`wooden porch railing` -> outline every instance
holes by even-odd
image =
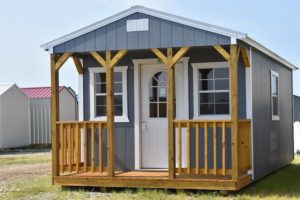
[[[62,121],[56,123],[59,136],[59,164],[60,174],[65,173],[93,172],[97,171],[101,173],[102,172],[106,171],[106,169],[103,165],[103,129],[106,128],[106,122],[102,121],[74,121],[68,122]],[[98,166],[96,166],[95,161],[95,151],[98,151]],[[98,136],[98,147],[96,150],[95,144],[96,142],[95,137],[96,133]],[[90,163],[88,160],[88,149],[90,149]],[[91,143],[89,148],[88,143]]]
[[[232,150],[230,142],[226,141],[227,134],[229,134],[228,128],[231,128],[231,120],[213,120],[209,121],[197,120],[174,120],[175,130],[176,128],[177,136],[175,147],[177,150],[177,154],[176,158],[177,164],[176,170],[178,174],[187,174],[208,175],[231,176],[231,168],[227,168],[228,163],[227,153],[229,146]],[[238,147],[239,175],[245,174],[251,167],[251,152],[250,129],[250,120],[239,120],[238,142]],[[186,167],[182,167],[183,161],[183,138],[186,138]],[[209,134],[211,134],[213,145],[209,144]],[[213,158],[213,166],[209,166],[209,160]],[[193,142],[195,152],[192,155],[192,146],[191,142]],[[191,159],[193,159],[195,164],[192,168],[191,164]],[[201,132],[203,135],[203,140],[199,141]],[[194,134],[195,140],[191,140],[191,134]],[[201,144],[204,145],[202,153],[200,150]],[[222,158],[221,164],[218,163],[218,158]],[[183,131],[186,131],[186,137],[183,137]],[[202,159],[204,164],[200,165],[200,159]]]

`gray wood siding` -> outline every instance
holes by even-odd
[[[277,62],[253,48],[252,55],[252,73],[253,81],[252,79],[253,97],[253,138],[254,164],[253,162],[254,170],[254,179],[256,180],[277,169],[289,163],[293,158],[293,117],[292,115],[293,111],[292,104],[293,100],[292,87],[292,71],[286,68]],[[273,70],[279,73],[279,103],[280,121],[272,121],[271,114],[271,85],[270,80],[271,76],[270,71]]]
[[[134,13],[134,14],[114,22],[105,26],[63,43],[54,47],[54,53],[73,52],[82,52],[97,51],[116,50],[127,49],[131,50],[138,49],[161,48],[171,47],[192,46],[226,45],[230,43],[230,37],[217,34],[188,26],[140,13]],[[141,19],[144,18],[149,18],[149,31],[129,32],[126,31],[126,21],[130,19]]]
[[[116,123],[115,133],[116,132],[115,140],[116,144],[116,163],[117,169],[124,170],[134,170],[134,93],[134,80],[132,59],[151,58],[156,58],[150,51],[139,51],[137,52],[130,52],[122,59],[118,65],[123,66],[128,66],[127,74],[128,74],[127,84],[128,92],[128,103],[129,123]],[[200,62],[209,62],[224,61],[223,59],[214,49],[206,47],[207,48],[198,48],[190,50],[186,55],[186,57],[190,57],[188,73],[189,79],[189,119],[193,118],[193,79],[191,63]],[[84,119],[89,121],[90,115],[89,73],[88,70],[85,70],[84,79]],[[213,137],[212,129],[209,129],[208,135],[209,147],[208,151],[209,159],[209,168],[213,168]],[[226,164],[227,168],[231,168],[231,147],[230,143],[231,139],[230,128],[227,128],[226,146],[227,150],[226,154],[228,161]],[[240,118],[246,117],[246,105],[242,99],[245,99],[245,93],[241,92],[239,95],[239,102]],[[195,165],[195,130],[191,129],[191,164],[193,168]],[[221,143],[222,138],[220,129],[218,129],[218,156],[217,161],[218,168],[222,168]],[[100,67],[96,61],[87,54],[84,58],[84,68],[96,67]],[[200,135],[199,139],[200,147],[200,166],[204,167],[203,142],[203,130],[200,130]],[[244,67],[239,64],[239,78],[240,90],[245,92],[245,84],[243,79]],[[103,145],[104,156],[103,160],[106,165],[106,141]],[[98,163],[98,152],[95,152],[96,164]],[[96,134],[96,150],[98,147],[98,140]],[[105,140],[106,134],[103,139]]]
[[[294,96],[294,122],[296,121],[300,122],[300,97],[296,96]]]

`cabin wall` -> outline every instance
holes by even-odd
[[[121,66],[128,66],[127,76],[128,100],[128,113],[129,123],[115,123],[115,141],[116,163],[117,169],[124,170],[134,170],[134,92],[134,73],[132,59],[136,59],[155,58],[155,55],[149,51],[131,51],[117,64]],[[191,63],[204,62],[211,62],[224,61],[222,57],[212,48],[192,48],[184,57],[190,57],[188,67],[189,85],[189,118],[193,119],[193,73]],[[239,92],[239,114],[240,118],[245,118],[246,114],[245,92],[245,70],[241,61],[239,64]],[[89,71],[85,70],[83,77],[84,107],[84,120],[90,120],[90,106]],[[213,132],[210,128],[208,132],[209,149],[208,153],[209,159],[209,167],[213,169]],[[228,159],[227,168],[231,168],[231,139],[230,128],[227,128],[226,146],[227,150],[226,156]],[[191,129],[191,166],[195,167],[195,130]],[[100,67],[98,63],[89,55],[85,55],[83,61],[84,68]],[[221,129],[218,129],[217,133],[218,137],[218,168],[221,168],[222,157],[221,156]],[[103,158],[104,165],[106,165],[106,130],[104,130]],[[199,140],[200,146],[200,152],[204,152],[202,148],[204,148],[203,130],[201,130]],[[96,130],[95,143],[95,149],[98,149],[98,136]],[[204,166],[204,156],[200,155],[200,167]],[[95,153],[95,164],[98,164],[97,150]],[[91,154],[90,149],[88,149],[88,154]],[[88,142],[88,147],[92,146]]]
[[[100,28],[61,44],[54,47],[54,53],[73,52],[105,51],[108,50],[119,50],[123,49],[134,50],[138,49],[161,48],[171,47],[192,46],[228,45],[230,44],[230,37],[198,29],[177,23],[151,16],[140,13],[136,13]],[[147,17],[149,20],[149,31],[143,31],[127,32],[126,27],[126,21],[134,19],[142,19]]]
[[[253,48],[251,53],[252,57],[252,67],[253,109],[253,155],[254,179],[256,180],[277,169],[289,163],[293,158],[293,105],[292,76],[292,71],[288,69],[274,60]],[[280,121],[272,121],[271,106],[271,70],[275,71],[279,73],[279,111]]]

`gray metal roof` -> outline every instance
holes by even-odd
[[[193,27],[198,29],[205,30],[210,32],[219,34],[230,37],[233,44],[236,43],[236,39],[239,39],[259,50],[291,69],[294,70],[298,69],[296,66],[281,57],[267,48],[262,45],[251,38],[247,36],[247,34],[229,29],[209,24],[198,21],[175,15],[148,8],[141,6],[133,6],[133,7],[102,20],[88,26],[56,39],[42,45],[40,46],[45,50],[51,53],[53,52],[53,47],[68,41],[85,34],[105,26],[116,21],[126,17],[135,13],[141,13],[152,16],[182,24]]]

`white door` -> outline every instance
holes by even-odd
[[[141,146],[141,168],[148,169],[161,169],[168,168],[168,140],[167,105],[167,69],[165,65],[161,64],[156,64],[154,65],[142,65],[140,74],[141,78],[141,85],[140,89],[141,99],[140,105],[141,105]],[[184,98],[183,91],[184,82],[183,78],[184,74],[183,63],[178,63],[175,67],[176,101],[176,118],[184,118]]]

